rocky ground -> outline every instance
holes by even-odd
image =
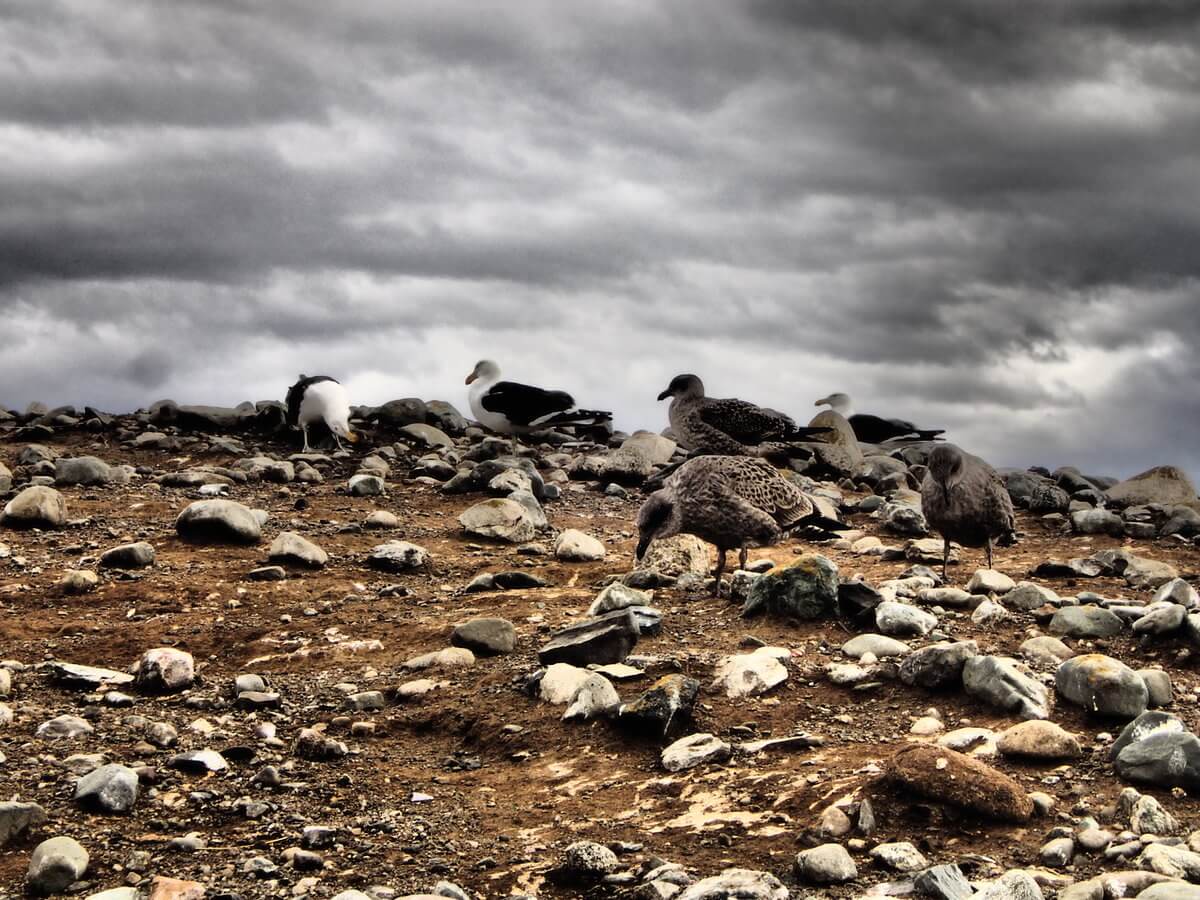
[[[707,551],[688,537],[658,545],[636,572],[633,557],[641,482],[672,457],[672,442],[652,434],[594,444],[552,434],[514,458],[443,405],[403,401],[362,415],[365,440],[350,454],[297,456],[292,436],[275,431],[277,409],[158,408],[127,418],[70,410],[0,414],[0,793],[0,896],[68,892],[87,897],[391,897],[404,895],[676,898],[891,894],[937,897],[1194,897],[1200,880],[1200,740],[1193,736],[1200,686],[1193,659],[1200,642],[1196,490],[1170,468],[1123,485],[1070,470],[1004,474],[1019,508],[1020,539],[983,572],[981,552],[965,548],[942,585],[914,490],[924,449],[823,451],[795,477],[852,527],[837,541],[794,540],[761,551],[712,598]]]

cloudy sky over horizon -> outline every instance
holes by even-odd
[[[32,400],[131,409],[164,397],[213,404],[281,397],[298,372],[334,374],[362,404],[404,396],[447,399],[466,409],[463,378],[480,356],[497,359],[510,377],[570,390],[582,405],[615,409],[618,428],[664,427],[666,407],[653,399],[676,372],[696,371],[715,395],[737,395],[808,418],[814,398],[846,390],[861,410],[909,417],[1002,465],[1070,465],[1121,476],[1163,462],[1200,474],[1200,7],[1190,0],[1048,0],[1015,14],[1009,0],[826,2],[822,0],[372,3],[88,0],[0,3],[0,404],[19,409]]]

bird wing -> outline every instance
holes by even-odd
[[[752,445],[774,438],[782,437],[795,428],[795,422],[783,414],[768,411],[749,402],[732,399],[706,399],[700,410],[700,418],[707,424],[734,438],[743,444]]]
[[[501,381],[490,388],[479,401],[485,410],[503,415],[511,422],[518,425],[529,425],[540,418],[569,410],[574,406],[574,399],[563,391],[551,391],[529,385],[508,381]]]
[[[733,492],[757,508],[770,515],[784,530],[813,512],[813,504],[796,485],[784,477],[767,461],[755,458],[731,458],[724,468],[724,474]]]
[[[298,424],[300,408],[304,394],[308,387],[316,383],[327,381],[337,382],[331,376],[303,376],[293,385],[289,389],[286,396],[287,416],[287,422],[293,426]]]

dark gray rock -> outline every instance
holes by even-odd
[[[952,642],[942,642],[918,649],[905,657],[899,668],[899,679],[906,684],[931,689],[946,689],[957,688],[962,682],[962,676],[967,660],[977,655],[977,644],[973,641]]]
[[[1109,610],[1093,606],[1070,606],[1059,609],[1053,616],[1048,627],[1051,634],[1083,639],[1110,637],[1117,635],[1124,629],[1124,624],[1120,617]]]
[[[582,667],[592,664],[601,665],[622,662],[629,654],[638,641],[639,629],[631,609],[622,609],[571,625],[555,633],[550,640],[539,652],[539,662],[543,665],[562,662]]]
[[[516,647],[516,632],[512,622],[502,618],[476,618],[457,626],[452,633],[450,641],[452,645],[467,648],[479,655],[500,655],[511,653]]]
[[[1180,787],[1190,792],[1200,789],[1200,740],[1192,733],[1172,733],[1160,730],[1142,739],[1125,745],[1116,756],[1115,768],[1122,777],[1132,781],[1151,784],[1164,788]]]
[[[149,567],[154,564],[156,557],[155,549],[149,542],[141,541],[112,548],[102,554],[98,563],[99,568],[109,568],[129,570]]]
[[[940,900],[969,900],[975,892],[957,864],[933,866],[914,877],[914,887],[918,896]]]

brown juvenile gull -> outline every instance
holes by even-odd
[[[669,413],[670,425],[679,444],[694,454],[746,456],[786,455],[797,450],[787,442],[800,442],[831,429],[827,427],[799,426],[788,416],[739,399],[722,399],[706,397],[702,380],[694,374],[683,374],[675,377],[657,399],[672,398]]]
[[[888,440],[903,438],[919,441],[935,440],[940,435],[944,433],[945,429],[921,429],[910,421],[894,418],[885,418],[869,414],[852,413],[851,398],[846,393],[835,393],[814,402],[815,406],[828,405],[835,411],[846,417],[858,440],[863,443],[878,444]]]
[[[951,541],[972,547],[985,547],[987,567],[992,569],[993,541],[998,538],[1004,543],[1011,543],[1015,533],[1015,515],[1012,501],[1003,481],[987,462],[950,444],[943,444],[934,448],[928,459],[928,470],[921,487],[923,513],[930,525],[944,537],[944,551],[942,573],[945,578]]]
[[[639,539],[635,557],[640,561],[653,540],[683,533],[694,535],[715,545],[718,551],[718,560],[715,572],[714,595],[718,594],[728,550],[740,550],[740,566],[745,567],[748,547],[775,545],[790,530],[813,525],[828,531],[844,530],[850,527],[820,515],[810,498],[765,460],[740,456],[708,455],[685,461],[660,490],[656,491],[645,501],[638,514]]]

